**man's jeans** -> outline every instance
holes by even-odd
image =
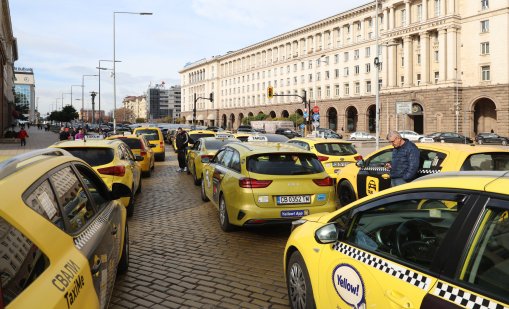
[[[407,183],[407,181],[402,178],[395,178],[391,179],[391,187],[397,186],[400,185]]]

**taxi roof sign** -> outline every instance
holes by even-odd
[[[220,133],[222,134],[216,134],[215,138],[216,137],[218,139],[226,139],[231,138],[234,136],[230,134]]]
[[[269,139],[265,136],[257,135],[250,135],[247,140],[249,142],[254,141],[263,142],[267,142],[268,140]]]
[[[104,139],[104,135],[98,134],[88,135],[88,134],[84,136],[84,140],[100,140]]]

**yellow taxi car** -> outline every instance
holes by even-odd
[[[363,158],[357,151],[351,142],[348,142],[337,139],[332,139],[313,137],[296,137],[288,140],[289,144],[297,146],[315,153],[329,175],[332,178],[336,181],[338,172],[350,163],[354,163]]]
[[[2,255],[0,266],[0,307],[15,308],[107,308],[112,294],[117,272],[126,271],[129,265],[129,242],[125,208],[118,201],[119,196],[130,196],[130,189],[123,185],[115,184],[110,191],[94,170],[82,160],[72,156],[64,150],[47,148],[30,152],[7,159],[0,163],[0,195],[2,199],[0,206],[0,251]]]
[[[219,211],[219,220],[221,228],[225,231],[230,231],[235,226],[248,226],[287,222],[297,219],[308,214],[335,210],[334,188],[332,179],[327,175],[315,154],[284,143],[252,142],[246,143],[231,143],[219,150],[209,163],[204,165],[201,187],[201,196],[204,201],[210,200]]]
[[[83,160],[93,167],[95,171],[99,174],[108,187],[111,189],[115,183],[121,183],[130,188],[132,193],[130,197],[125,197],[121,199],[122,204],[127,208],[127,216],[130,217],[134,214],[134,202],[135,194],[141,192],[142,185],[141,178],[141,168],[138,162],[142,161],[144,157],[134,155],[127,145],[123,142],[119,140],[112,140],[90,139],[85,138],[84,140],[66,141],[59,141],[49,147],[65,149],[73,155]]]
[[[239,140],[243,142],[247,142],[248,138],[253,135],[255,134],[253,133],[241,132],[239,133],[234,133],[233,136],[234,137]]]
[[[203,162],[204,160],[208,162],[214,156],[217,151],[227,144],[234,142],[239,142],[239,140],[235,138],[230,134],[218,134],[214,137],[204,137],[197,140],[189,151],[187,157],[187,168],[188,172],[192,175],[195,185],[200,185],[202,179],[203,171]]]
[[[194,144],[199,138],[208,137],[212,137],[216,136],[216,132],[209,130],[190,130],[189,132],[188,130],[189,138],[189,145],[188,143],[189,148],[192,148]]]
[[[141,134],[142,135],[118,135],[110,136],[106,138],[107,140],[116,139],[120,140],[127,144],[131,150],[133,154],[139,156],[143,157],[143,161],[140,161],[141,171],[145,176],[150,177],[153,170],[155,166],[155,158],[154,151],[151,149],[157,146],[149,143],[145,135]]]
[[[156,161],[165,161],[165,146],[164,137],[160,128],[154,127],[138,127],[133,130],[133,135],[145,135],[146,139],[148,140],[150,144],[155,145],[153,149]]]
[[[420,151],[420,162],[417,177],[440,172],[451,171],[488,170],[509,170],[509,151],[502,148],[483,146],[440,143],[415,143]],[[380,149],[367,156],[365,160],[360,160],[355,164],[351,164],[342,169],[338,174],[337,181],[337,193],[339,206],[344,206],[357,199],[391,187],[391,180],[389,175],[389,171],[385,166],[386,163],[391,161],[393,146],[388,146]]]
[[[332,213],[308,216],[294,222],[291,234],[285,247],[284,268],[290,302],[292,308],[475,308],[509,308],[509,225],[509,171],[476,171],[472,172],[451,172],[425,176],[410,183],[388,189],[357,201]]]

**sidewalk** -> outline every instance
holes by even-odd
[[[45,148],[51,145],[59,140],[58,134],[54,132],[50,131],[39,130],[36,126],[31,126],[30,129],[25,128],[29,136],[26,140],[26,146],[22,147],[20,144],[19,139],[16,139],[16,143],[0,143],[0,156],[13,156],[37,149]],[[19,127],[15,129],[19,132]]]

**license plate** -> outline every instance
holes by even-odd
[[[305,216],[309,214],[309,211],[307,210],[290,210],[286,211],[281,211],[281,217],[300,217]]]
[[[292,195],[290,196],[277,196],[277,204],[308,204],[312,201],[310,195]]]
[[[332,166],[335,167],[343,167],[347,165],[347,164],[351,162],[332,162]]]

